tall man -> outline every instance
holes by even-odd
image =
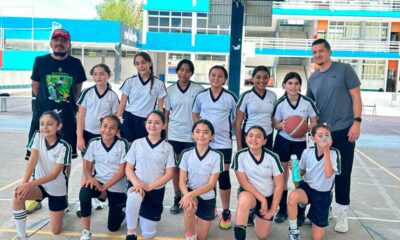
[[[31,76],[32,82],[32,90],[33,94],[36,98],[33,108],[34,108],[29,135],[29,140],[39,128],[39,119],[42,113],[49,110],[56,110],[60,115],[63,122],[63,126],[61,136],[65,140],[71,145],[73,151],[72,158],[77,158],[76,141],[76,101],[82,89],[82,84],[86,79],[85,71],[80,60],[67,54],[71,47],[71,37],[68,31],[61,29],[57,29],[52,34],[50,44],[53,53],[37,57],[35,60]],[[25,160],[29,160],[30,153],[28,150]],[[32,211],[36,204],[26,208]]]
[[[361,83],[355,72],[349,64],[331,61],[331,48],[329,43],[324,39],[317,39],[312,44],[312,50],[314,62],[319,66],[319,69],[311,75],[308,81],[307,92],[307,96],[315,100],[320,113],[318,122],[323,123],[329,123],[332,133],[333,147],[339,149],[341,156],[341,174],[335,177],[335,190],[336,202],[339,206],[337,220],[335,227],[335,231],[340,232],[348,232],[348,225],[346,211],[347,207],[350,203],[350,194],[351,174],[352,170],[355,146],[355,141],[359,138],[361,121],[362,107],[360,88]]]

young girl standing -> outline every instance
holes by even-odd
[[[240,149],[247,147],[245,139],[245,135],[250,127],[257,125],[262,127],[267,134],[267,140],[266,145],[267,149],[272,150],[273,137],[272,118],[272,113],[277,97],[275,93],[267,89],[266,88],[270,77],[270,73],[267,67],[263,66],[258,66],[254,68],[252,75],[252,81],[254,86],[252,89],[241,94],[238,104],[237,103],[236,134],[237,148]]]
[[[100,136],[100,119],[105,116],[114,113],[118,110],[119,100],[118,96],[110,87],[108,81],[111,76],[111,72],[108,66],[104,64],[97,64],[90,70],[90,74],[92,75],[95,85],[82,91],[82,92],[76,104],[79,106],[77,122],[77,147],[81,152],[83,157],[90,140]],[[95,209],[102,209],[102,204],[97,199],[93,199],[93,204]],[[81,187],[86,182],[84,174],[82,174],[81,183]],[[76,212],[79,217],[81,216],[80,208],[78,208]],[[85,169],[84,164],[82,169]]]
[[[167,134],[168,142],[173,146],[177,160],[183,149],[184,149],[194,146],[193,140],[191,134],[191,130],[193,125],[192,112],[192,108],[194,100],[197,94],[202,91],[204,87],[190,80],[191,77],[194,73],[194,65],[189,59],[183,59],[178,64],[176,70],[178,77],[178,81],[167,88],[167,98],[165,102],[167,129]],[[174,172],[173,183],[174,190],[175,192],[174,203],[170,210],[171,214],[176,214],[180,213],[182,209],[179,206],[179,202],[181,198],[181,193],[179,190],[179,170],[177,167]]]
[[[298,188],[290,193],[288,203],[289,240],[300,240],[300,235],[296,218],[297,214],[297,204],[305,205],[310,204],[310,208],[307,217],[312,223],[312,239],[318,240],[322,240],[325,232],[325,228],[328,224],[329,209],[332,201],[332,189],[335,182],[335,175],[340,174],[340,154],[338,149],[332,148],[332,140],[329,127],[323,124],[316,124],[311,131],[312,139],[316,146],[305,150],[301,155],[300,164],[300,174],[304,177],[300,183]]]
[[[134,64],[139,75],[126,79],[120,89],[122,93],[121,100],[117,113],[118,116],[123,118],[123,123],[121,129],[121,136],[126,139],[131,143],[135,140],[147,136],[146,128],[144,127],[144,123],[149,112],[151,112],[157,105],[159,111],[163,112],[164,98],[166,94],[165,84],[154,76],[152,59],[146,52],[138,52],[134,58]]]
[[[192,111],[193,120],[196,122],[202,118],[211,122],[215,129],[215,135],[210,144],[211,148],[216,149],[223,153],[224,157],[224,171],[219,176],[219,185],[222,205],[223,209],[219,225],[221,229],[227,229],[231,228],[231,214],[229,209],[230,203],[231,183],[229,173],[229,167],[231,162],[232,152],[232,124],[234,124],[236,105],[237,100],[235,95],[231,92],[223,88],[223,86],[229,77],[227,71],[223,66],[215,65],[209,70],[209,78],[211,87],[201,92],[196,96]]]
[[[306,135],[299,138],[291,137],[285,130],[285,119],[293,115],[297,115],[309,120],[309,129],[310,129],[317,124],[317,116],[319,113],[313,101],[309,98],[300,94],[302,82],[302,80],[299,74],[295,72],[290,72],[284,76],[283,85],[286,93],[277,102],[274,108],[273,117],[273,127],[279,131],[275,139],[274,150],[279,156],[285,171],[284,172],[285,183],[282,198],[280,204],[279,211],[275,218],[275,222],[282,223],[287,217],[287,213],[286,206],[288,190],[287,191],[288,171],[288,162],[292,154],[295,154],[299,160],[302,153],[306,146]],[[298,220],[300,226],[304,221],[304,208],[299,208],[299,213]]]
[[[155,237],[157,233],[157,222],[160,221],[163,210],[163,202],[165,191],[165,184],[172,178],[175,165],[174,153],[172,146],[161,138],[161,133],[165,125],[165,119],[163,113],[157,111],[153,111],[148,114],[145,125],[148,135],[147,137],[141,138],[134,141],[125,158],[127,162],[126,170],[126,174],[131,186],[128,191],[128,197],[126,205],[127,235],[125,240],[137,240],[137,235],[136,230],[138,221],[140,218],[141,233],[145,239],[151,239]]]
[[[215,216],[216,198],[215,188],[219,175],[223,170],[223,154],[210,148],[209,144],[214,136],[215,132],[212,124],[206,120],[200,120],[194,124],[192,131],[192,136],[196,143],[195,147],[184,150],[179,161],[180,174],[179,177],[179,185],[183,195],[179,205],[184,209],[185,234],[186,240],[200,240],[207,239],[207,237],[211,223]]]
[[[128,150],[128,145],[127,141],[116,136],[120,128],[121,123],[118,117],[114,115],[109,115],[101,119],[100,135],[102,136],[92,139],[89,143],[84,159],[84,166],[85,182],[80,191],[79,197],[81,209],[81,219],[83,228],[81,240],[91,240],[90,226],[91,202],[91,198],[100,198],[104,201],[107,197],[109,204],[108,221],[107,226],[109,230],[113,232],[118,230],[125,216],[122,210],[125,206],[126,200],[126,184],[125,171],[126,163],[123,158]],[[93,171],[97,173],[93,177]]]
[[[70,165],[72,152],[71,147],[68,143],[60,138],[57,134],[62,128],[61,119],[57,113],[53,111],[43,112],[40,118],[39,125],[39,131],[36,131],[27,146],[31,153],[21,184],[15,189],[13,197],[13,213],[16,224],[18,239],[28,239],[26,232],[26,223],[27,213],[24,205],[25,200],[42,200],[47,197],[48,198],[50,214],[50,228],[53,234],[59,234],[62,229],[64,210],[68,207],[67,192],[68,177],[65,172],[66,166]],[[34,172],[36,179],[29,180]]]
[[[246,225],[248,221],[249,213],[251,209],[255,209],[255,218],[254,229],[258,239],[266,239],[269,234],[273,217],[278,207],[279,202],[282,195],[283,185],[283,169],[280,163],[279,158],[276,154],[263,147],[266,143],[267,139],[266,133],[262,127],[257,125],[249,128],[246,137],[246,143],[248,147],[237,152],[235,155],[232,166],[234,170],[240,185],[238,203],[235,222],[234,232],[236,240],[242,240],[246,239]]]

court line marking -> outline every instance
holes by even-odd
[[[112,238],[121,239],[125,239],[126,235],[124,234],[117,234],[109,233],[101,234],[97,233],[92,233],[92,237],[97,238],[103,238],[108,239]],[[51,235],[56,236],[50,231],[41,230],[34,232],[36,231],[34,230],[29,230],[25,231],[29,234],[35,232],[35,236],[36,235]],[[57,235],[58,236],[70,236],[77,237],[81,236],[81,232],[64,231]],[[156,240],[172,240],[183,239],[185,238],[179,237],[157,237],[153,239]],[[0,229],[0,233],[16,233],[16,229]],[[138,236],[138,239],[145,239],[141,236]]]
[[[11,187],[16,184],[17,184],[23,180],[21,179],[19,179],[15,181],[1,188],[0,187],[0,192],[5,190]]]
[[[390,171],[386,168],[380,164],[375,160],[367,155],[363,152],[357,148],[356,149],[355,149],[357,152],[358,153],[371,162],[380,168],[388,174],[397,180],[400,181],[400,177]]]

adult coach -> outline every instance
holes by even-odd
[[[340,232],[348,232],[348,226],[346,210],[350,202],[350,187],[355,145],[355,141],[359,138],[361,121],[362,107],[360,88],[361,83],[355,72],[349,64],[331,61],[331,48],[329,42],[324,39],[317,39],[312,44],[312,50],[314,62],[319,66],[319,69],[311,75],[308,81],[307,92],[307,96],[315,100],[317,107],[321,113],[317,122],[322,123],[327,122],[331,127],[333,144],[332,147],[339,149],[341,156],[341,174],[335,177],[335,190],[336,202],[339,206],[335,231]]]

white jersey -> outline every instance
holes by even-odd
[[[300,94],[296,105],[294,107],[290,102],[286,94],[280,98],[279,98],[275,105],[273,118],[278,121],[283,120],[293,115],[297,115],[307,119],[318,116],[319,113],[314,101],[307,97]],[[298,141],[298,142],[306,140],[306,136],[299,138],[294,138],[290,136],[287,132],[283,131],[279,131],[279,134],[286,139],[292,141]]]
[[[210,144],[213,149],[232,149],[232,125],[231,120],[235,118],[236,112],[236,104],[237,100],[235,95],[231,92],[223,88],[220,95],[216,98],[213,97],[211,90],[211,87],[201,92],[196,96],[192,111],[192,112],[196,113],[200,113],[200,118],[205,119],[211,122],[215,130],[214,138]]]
[[[144,137],[136,140],[133,143],[125,157],[126,161],[134,166],[134,170],[136,175],[139,180],[147,184],[152,183],[164,175],[167,168],[175,167],[175,155],[172,146],[164,140],[162,138],[157,144],[152,144],[148,138]],[[165,186],[161,186],[156,189],[162,188]]]
[[[87,150],[84,156],[84,160],[94,162],[94,167],[96,174],[94,178],[103,184],[112,179],[119,170],[121,164],[125,163],[124,157],[129,149],[128,142],[124,139],[116,138],[113,144],[109,147],[106,146],[101,139],[101,136],[93,139],[89,142]],[[126,193],[126,177],[123,177],[122,179],[110,187],[109,186],[108,191],[113,192]]]
[[[151,89],[151,81],[144,82],[139,75],[137,75],[126,79],[120,89],[122,93],[128,97],[127,105],[125,110],[129,112],[138,117],[146,118],[149,113],[154,110],[157,104],[157,100],[166,97],[166,91],[164,83],[158,79],[154,77],[154,83]]]
[[[165,107],[167,111],[170,111],[169,117],[168,128],[168,140],[183,142],[193,142],[191,135],[192,126],[193,126],[192,112],[192,108],[194,100],[198,93],[204,90],[204,87],[199,84],[190,81],[189,84],[185,90],[181,89],[178,83],[173,84],[167,88],[167,98],[165,102]]]
[[[330,177],[331,178],[326,178],[324,172],[324,164],[323,155],[319,157],[317,155],[317,148],[313,147],[304,150],[301,157],[300,164],[300,169],[305,170],[306,172],[303,179],[313,189],[318,191],[323,192],[331,191],[333,187],[335,178],[335,174]],[[330,154],[330,158],[333,170],[337,175],[340,174],[340,163],[341,159],[339,150],[331,147]]]
[[[266,89],[263,96],[258,95],[254,88],[241,94],[237,107],[240,111],[244,113],[244,120],[242,128],[246,133],[250,127],[257,125],[262,127],[268,135],[272,133],[272,114],[277,97],[275,93],[271,91]]]
[[[109,88],[101,95],[99,93],[95,85],[91,87],[83,90],[77,102],[77,105],[86,108],[85,125],[84,130],[85,130],[93,134],[100,134],[100,119],[110,114],[117,112],[119,104],[119,100],[118,96],[114,91]]]
[[[27,146],[29,150],[34,149],[38,151],[38,161],[35,167],[35,179],[41,178],[49,174],[53,169],[56,164],[63,164],[66,166],[71,164],[71,156],[72,152],[71,147],[67,142],[59,138],[54,145],[48,146],[44,137],[39,131],[36,131]],[[67,187],[68,181],[68,177],[63,169],[55,179],[41,185],[49,195],[54,196],[65,196],[68,194]]]
[[[193,190],[205,185],[208,183],[212,174],[219,173],[223,171],[224,164],[224,160],[223,155],[221,152],[214,150],[209,147],[202,157],[198,152],[196,147],[192,147],[183,151],[180,158],[179,163],[179,168],[182,170],[187,172],[187,187]],[[216,197],[215,190],[213,189],[199,196],[201,198],[204,200],[212,199]]]
[[[283,173],[284,170],[279,160],[279,156],[266,148],[262,148],[262,153],[261,157],[259,161],[253,156],[248,148],[243,149],[238,151],[235,155],[232,164],[232,168],[236,171],[243,172],[246,176],[250,184],[254,186],[260,193],[266,197],[270,196],[274,193],[275,185],[273,178],[278,175]]]

